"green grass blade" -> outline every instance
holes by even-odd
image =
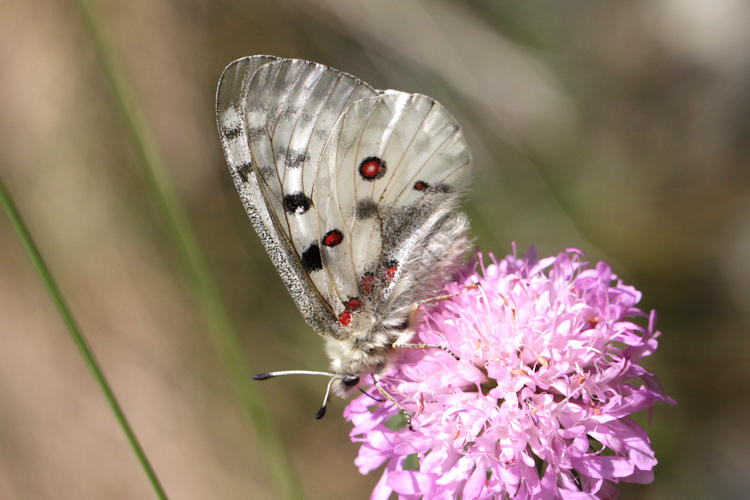
[[[78,0],[77,4],[102,66],[112,88],[116,103],[131,137],[132,143],[147,173],[150,190],[162,214],[186,269],[191,279],[213,342],[247,414],[255,429],[260,451],[273,476],[280,498],[302,498],[301,487],[271,415],[260,401],[260,396],[250,380],[251,369],[243,353],[244,349],[234,328],[215,281],[200,247],[196,236],[157,143],[138,102],[130,79],[106,23],[98,11],[94,0]]]
[[[33,239],[3,183],[0,178],[0,204],[6,212],[31,261],[38,272],[72,337],[116,417],[148,478],[158,498],[166,500],[167,497],[147,457],[127,419],[95,357],[64,298],[41,255]]]

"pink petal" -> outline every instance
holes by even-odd
[[[630,482],[638,484],[648,484],[654,482],[654,474],[653,470],[640,470],[636,469],[633,474],[621,479],[624,481]]]
[[[575,490],[560,489],[556,492],[562,500],[594,500],[598,499],[597,495],[581,491]],[[546,497],[549,498],[554,498],[552,497]]]
[[[573,460],[573,467],[581,474],[594,478],[611,479],[626,477],[634,473],[634,466],[627,458],[610,456],[589,456],[589,457]]]
[[[463,498],[467,500],[474,500],[480,498],[483,490],[487,475],[487,468],[479,463],[474,469],[468,480],[464,486],[463,493]]]
[[[427,495],[431,489],[434,482],[434,477],[429,474],[411,470],[397,470],[390,473],[388,477],[388,485],[395,491],[400,494],[409,495]]]
[[[378,482],[374,488],[370,498],[372,500],[388,500],[393,492],[393,491],[387,484],[389,471],[385,470],[382,475]]]
[[[381,466],[390,456],[379,452],[367,446],[362,446],[359,451],[358,455],[355,459],[355,464],[358,468],[359,472],[364,475]]]

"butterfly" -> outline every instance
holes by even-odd
[[[352,75],[314,62],[260,55],[238,59],[225,68],[217,89],[217,122],[227,164],[249,219],[300,312],[310,327],[324,338],[331,365],[331,372],[283,371],[258,374],[256,380],[294,373],[326,374],[330,379],[319,417],[324,413],[330,390],[342,397],[359,385],[364,375],[383,373],[399,346],[408,346],[417,322],[416,305],[437,294],[469,249],[467,217],[456,208],[469,183],[471,154],[458,123],[442,105],[424,95],[391,90],[378,90]]]

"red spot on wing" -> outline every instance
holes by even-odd
[[[368,157],[363,160],[360,165],[359,170],[360,175],[366,180],[373,180],[382,177],[386,170],[385,164],[380,158],[374,157]]]
[[[387,280],[392,280],[395,276],[398,269],[398,264],[397,262],[393,262],[388,264],[385,271],[385,275]]]
[[[350,325],[352,321],[352,315],[350,311],[346,310],[339,315],[339,322],[345,327]]]
[[[354,297],[343,303],[348,311],[355,311],[361,308],[362,306],[362,302],[359,298],[355,297]]]
[[[374,283],[374,275],[371,273],[366,273],[361,277],[361,282],[362,288],[365,294],[371,294],[373,289]]]
[[[415,183],[413,187],[415,190],[423,192],[427,190],[429,186],[426,182],[420,180]]]
[[[339,244],[343,241],[343,234],[338,229],[333,229],[324,235],[322,242],[325,246],[331,247],[335,246]]]

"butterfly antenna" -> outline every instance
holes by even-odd
[[[329,382],[325,394],[321,408],[317,412],[315,416],[316,419],[322,419],[325,415],[330,394],[332,385],[334,381],[341,377],[333,377]]]
[[[325,376],[329,377],[340,378],[340,376],[332,373],[319,371],[297,370],[285,370],[287,371],[264,372],[255,374],[251,377],[255,380],[265,380],[276,377],[280,376],[291,375],[314,375]]]

